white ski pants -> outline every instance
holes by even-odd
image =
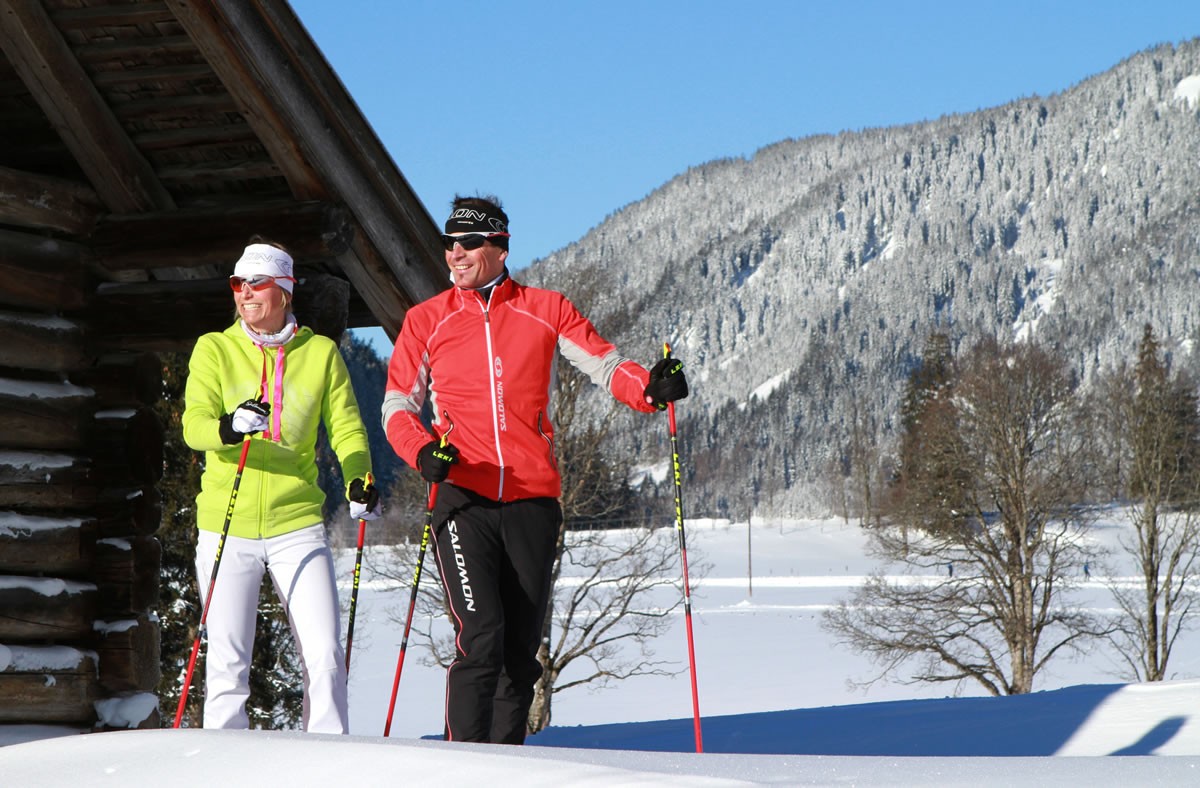
[[[207,617],[206,688],[204,707],[204,728],[247,729],[250,723],[245,707],[249,694],[249,675],[256,625],[258,599],[264,571],[269,571],[276,594],[284,605],[300,657],[304,681],[303,728],[312,733],[348,733],[347,673],[340,629],[340,612],[333,561],[322,523],[304,529],[264,540],[227,536]],[[220,534],[201,529],[198,537],[196,564],[202,596],[208,589]]]

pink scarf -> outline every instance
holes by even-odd
[[[269,431],[263,433],[263,437],[277,442],[281,441],[281,414],[283,407],[283,383],[286,360],[284,346],[293,339],[299,326],[293,314],[288,313],[283,329],[273,334],[262,334],[252,329],[243,321],[239,321],[244,331],[262,354],[262,368],[260,386],[260,398],[266,398],[270,390],[268,386],[268,369],[267,348],[275,348],[275,370],[273,391],[274,395],[271,402],[271,426]]]

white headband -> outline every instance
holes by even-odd
[[[286,252],[270,244],[255,243],[247,246],[235,266],[234,276],[246,279],[264,275],[274,277],[277,285],[292,294],[295,280],[293,258]]]

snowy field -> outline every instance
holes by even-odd
[[[694,584],[692,601],[704,755],[695,754],[691,690],[686,671],[674,678],[644,677],[621,682],[604,691],[574,688],[555,696],[553,725],[520,749],[424,741],[441,732],[442,670],[423,665],[424,651],[410,639],[390,739],[381,739],[395,668],[408,592],[372,578],[372,567],[387,559],[385,551],[370,547],[358,604],[351,677],[351,737],[329,737],[260,732],[148,731],[49,739],[62,731],[30,726],[0,730],[0,783],[7,786],[207,784],[232,781],[267,764],[275,784],[324,786],[343,779],[363,786],[403,783],[451,785],[507,784],[702,785],[788,784],[927,785],[1088,784],[1095,785],[1200,785],[1200,632],[1184,635],[1171,661],[1174,682],[1123,686],[1114,655],[1096,647],[1083,659],[1061,659],[1036,680],[1037,693],[1022,697],[990,698],[971,685],[954,688],[890,683],[855,691],[846,681],[872,676],[872,663],[837,646],[819,626],[821,612],[847,595],[876,564],[864,554],[861,531],[840,521],[756,522],[688,521],[687,538],[691,566],[711,565],[706,577]],[[672,629],[656,643],[657,655],[688,667],[682,610]],[[1080,602],[1097,610],[1114,607],[1098,567],[1080,581]],[[1116,512],[1097,529],[1098,538],[1110,546],[1127,526]],[[351,551],[342,556],[348,586],[354,556]]]
[[[957,694],[954,686],[878,683],[866,690],[850,688],[847,681],[873,677],[873,665],[864,657],[838,646],[820,626],[822,612],[851,593],[878,564],[865,553],[866,540],[860,528],[837,520],[754,523],[718,521],[689,521],[685,529],[692,571],[707,563],[708,576],[693,582],[692,605],[701,717],[941,697]],[[375,736],[383,731],[401,633],[388,615],[402,620],[409,600],[409,588],[388,590],[368,578],[359,598],[351,682],[352,732]],[[553,726],[560,727],[693,717],[690,686],[685,672],[673,680],[648,677],[631,679],[599,692],[580,687],[557,694],[553,707]],[[416,738],[441,732],[442,670],[419,665],[423,652],[410,639],[391,734]],[[1064,655],[1035,680],[1037,691],[1086,684],[1111,684],[1124,682],[1115,654],[1099,647],[1090,648],[1086,659]],[[1184,634],[1171,659],[1173,679],[1200,678],[1200,631]],[[674,661],[681,671],[687,668],[686,634],[681,610],[672,629],[655,646],[658,657]],[[1079,578],[1081,605],[1110,611],[1114,605],[1099,566],[1086,578]],[[1118,535],[1129,530],[1116,512],[1094,529],[1100,541],[1119,558]],[[956,689],[959,696],[985,696],[981,687],[967,683]],[[666,528],[663,537],[676,540],[674,528]],[[344,575],[350,576],[353,558],[350,554]],[[1128,577],[1115,560],[1113,569]]]

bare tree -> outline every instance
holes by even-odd
[[[896,676],[904,665],[916,663],[905,682],[976,682],[994,695],[1030,693],[1036,676],[1055,655],[1103,632],[1088,615],[1071,607],[1067,595],[1091,554],[1083,536],[1089,521],[1082,507],[1089,467],[1075,389],[1062,360],[1032,344],[1003,345],[987,340],[974,349],[945,391],[914,412],[916,434],[904,461],[912,471],[897,507],[871,538],[880,555],[904,570],[903,578],[876,573],[851,598],[826,614],[824,625],[853,648],[871,655],[883,668],[873,680]],[[920,507],[903,500],[907,496],[920,501]]]
[[[544,670],[529,717],[529,733],[536,733],[550,724],[553,696],[568,689],[583,685],[601,687],[635,676],[674,675],[680,672],[675,662],[656,658],[654,641],[671,627],[673,615],[681,606],[679,555],[675,534],[670,528],[639,527],[614,530],[567,531],[552,602],[552,622],[539,655]],[[705,567],[693,557],[689,570],[693,581],[704,575]],[[569,681],[562,681],[563,673],[574,666],[577,670]]]
[[[1132,588],[1110,576],[1109,585],[1124,616],[1113,638],[1134,679],[1145,681],[1166,680],[1170,656],[1178,636],[1192,625],[1192,611],[1200,595],[1200,514],[1196,511],[1200,495],[1197,482],[1197,443],[1200,437],[1194,388],[1180,377],[1172,375],[1163,361],[1151,327],[1146,325],[1135,370],[1119,368],[1110,374],[1105,387],[1108,408],[1114,413],[1112,443],[1130,447],[1122,479],[1131,497],[1128,509],[1134,537],[1120,541],[1124,552],[1132,558],[1140,574],[1140,585]]]

